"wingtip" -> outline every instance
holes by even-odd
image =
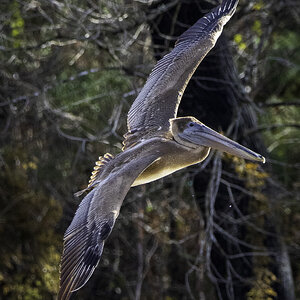
[[[94,221],[88,224],[90,226],[83,226],[78,229],[75,225],[75,230],[71,224],[66,233],[64,239],[64,248],[61,261],[60,270],[60,289],[58,295],[58,300],[69,300],[73,293],[74,293],[83,287],[88,281],[94,272],[99,263],[103,250],[105,240],[111,232],[115,221],[115,213],[111,212],[106,217],[104,221],[98,223]]]
[[[70,291],[70,289],[61,289],[61,286],[59,292],[57,296],[57,300],[69,300],[73,294],[73,291]]]
[[[239,0],[223,0],[220,6],[219,7],[218,11],[220,14],[224,14],[232,16],[234,13],[238,4]]]
[[[85,281],[81,284],[76,286],[76,280],[75,278],[75,282],[73,276],[70,280],[70,278],[66,278],[66,280],[60,285],[60,289],[59,291],[57,300],[68,300],[79,290],[86,284],[90,277],[91,277],[92,273],[91,273],[89,277],[87,277]]]

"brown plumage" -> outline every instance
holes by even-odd
[[[174,49],[157,63],[145,85],[130,109],[128,115],[128,132],[125,136],[123,151],[114,157],[108,154],[98,161],[87,188],[93,188],[84,198],[80,204],[72,221],[64,236],[64,247],[61,264],[60,290],[58,300],[69,299],[73,292],[81,288],[88,280],[99,262],[105,241],[111,232],[123,201],[130,187],[150,182],[193,164],[199,163],[207,157],[211,147],[223,151],[248,159],[264,162],[263,157],[214,131],[192,117],[176,118],[178,108],[182,95],[189,80],[199,64],[205,56],[215,44],[224,26],[233,14],[239,0],[223,0],[222,4],[206,15],[179,37]]]

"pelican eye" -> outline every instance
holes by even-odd
[[[187,125],[190,127],[194,127],[195,124],[192,122],[191,122]]]

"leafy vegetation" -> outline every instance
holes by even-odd
[[[242,96],[230,108],[232,112],[232,126],[222,127],[218,121],[217,106],[200,106],[207,93],[200,87],[210,84],[198,78],[189,86],[199,94],[187,93],[184,103],[193,103],[192,111],[202,118],[215,114],[213,126],[217,129],[233,128],[240,140],[267,153],[267,163],[265,167],[224,155],[222,164],[218,155],[211,158],[205,169],[195,166],[154,183],[131,190],[123,207],[115,229],[106,245],[100,267],[86,287],[79,295],[79,299],[204,299],[204,294],[207,299],[293,299],[293,291],[300,298],[300,287],[292,283],[300,280],[299,234],[300,222],[299,189],[299,122],[300,66],[299,5],[296,1],[240,1],[237,14],[225,29],[234,58],[229,74],[238,73],[233,86]],[[107,152],[118,153],[121,149],[122,136],[126,131],[126,113],[153,66],[155,60],[175,44],[171,38],[182,33],[195,15],[195,21],[206,9],[207,2],[159,1],[115,1],[4,1],[0,3],[1,32],[0,37],[1,84],[0,89],[0,240],[0,299],[55,299],[59,282],[59,262],[62,249],[62,237],[80,200],[72,195],[85,186],[97,156]],[[204,66],[196,76],[217,77],[215,71],[220,64],[213,63],[214,68]],[[283,261],[282,257],[288,257],[293,277],[284,276],[280,267]],[[253,114],[247,115],[247,105],[251,106]],[[246,121],[237,125],[243,116]],[[249,119],[254,120],[251,125],[246,124]],[[222,84],[215,79],[214,86]],[[226,98],[221,90],[222,102]],[[169,18],[166,26],[163,18]]]

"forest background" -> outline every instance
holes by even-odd
[[[236,13],[228,24],[215,48],[203,62],[188,86],[178,115],[193,115],[211,127],[222,132],[267,157],[265,166],[247,162],[227,155],[211,154],[205,163],[188,168],[151,184],[131,189],[124,203],[119,219],[106,245],[100,265],[89,283],[78,294],[78,299],[249,299],[300,299],[300,211],[299,186],[300,52],[300,2],[291,0],[241,0]],[[59,266],[63,235],[80,201],[72,194],[85,186],[97,157],[107,152],[115,154],[121,151],[122,136],[126,131],[126,114],[157,60],[173,47],[177,37],[218,2],[213,0],[113,0],[61,0],[1,0],[0,5],[0,216],[0,299],[55,299],[59,283]]]

